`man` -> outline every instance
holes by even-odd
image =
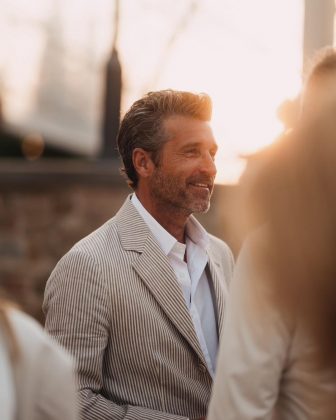
[[[77,363],[80,402],[83,419],[173,419],[200,418],[206,414],[216,362],[218,339],[223,321],[224,302],[232,272],[232,258],[230,250],[222,241],[207,234],[191,213],[208,211],[216,170],[214,162],[217,146],[208,122],[211,116],[211,101],[207,95],[168,90],[150,93],[134,103],[123,119],[118,137],[118,147],[130,185],[136,193],[128,197],[116,216],[76,245],[57,265],[48,282],[45,295],[46,329],[75,356]]]

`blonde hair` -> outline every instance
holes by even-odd
[[[336,50],[332,47],[328,46],[317,51],[310,62],[304,75],[304,79],[305,85],[307,85],[318,80],[320,78],[330,74],[336,73]]]
[[[19,359],[19,354],[20,354],[18,342],[16,338],[8,315],[8,311],[15,306],[6,299],[0,297],[0,329],[2,333],[6,340],[7,345],[11,361],[14,363]]]

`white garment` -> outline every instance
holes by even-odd
[[[318,410],[326,408],[326,402],[331,395],[336,395],[336,382],[330,373],[311,368],[311,358],[314,354],[314,348],[296,321],[285,318],[276,305],[277,300],[273,298],[273,289],[271,281],[262,268],[257,267],[252,253],[254,242],[248,241],[239,256],[231,286],[227,310],[218,358],[218,365],[207,420],[308,420],[317,419],[331,420],[329,416]]]
[[[16,397],[14,380],[12,371],[10,358],[5,343],[5,338],[0,331],[0,394],[0,420],[14,420],[16,411]]]
[[[0,364],[1,368],[0,383],[0,420],[77,420],[77,407],[74,380],[71,361],[67,354],[52,340],[37,322],[27,315],[11,307],[8,311],[8,317],[19,347],[19,358],[14,364],[10,361],[5,333],[0,332]]]
[[[207,248],[209,243],[209,239],[206,231],[194,217],[189,217],[186,227],[186,244],[181,243],[161,226],[143,206],[135,194],[133,194],[131,201],[148,226],[162,250],[168,258],[175,273],[182,290],[185,300],[187,306],[195,328],[196,333],[210,373],[214,377],[218,347],[218,337],[214,303],[212,297],[209,281],[205,270],[208,262]],[[185,252],[187,255],[187,262],[185,262]]]

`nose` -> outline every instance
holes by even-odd
[[[213,156],[208,152],[207,151],[203,158],[201,171],[212,177],[215,177],[217,172],[217,170]]]

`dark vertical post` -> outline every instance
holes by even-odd
[[[334,28],[335,0],[305,0],[304,26],[303,55],[303,68],[304,68],[316,51],[321,48],[329,45],[333,46]]]
[[[120,113],[122,84],[122,77],[121,64],[119,60],[117,49],[117,41],[119,22],[119,0],[115,0],[114,33],[111,52],[106,63],[104,99],[103,108],[103,122],[102,133],[103,141],[101,157],[106,158],[114,158],[118,157],[116,140],[120,122]]]

